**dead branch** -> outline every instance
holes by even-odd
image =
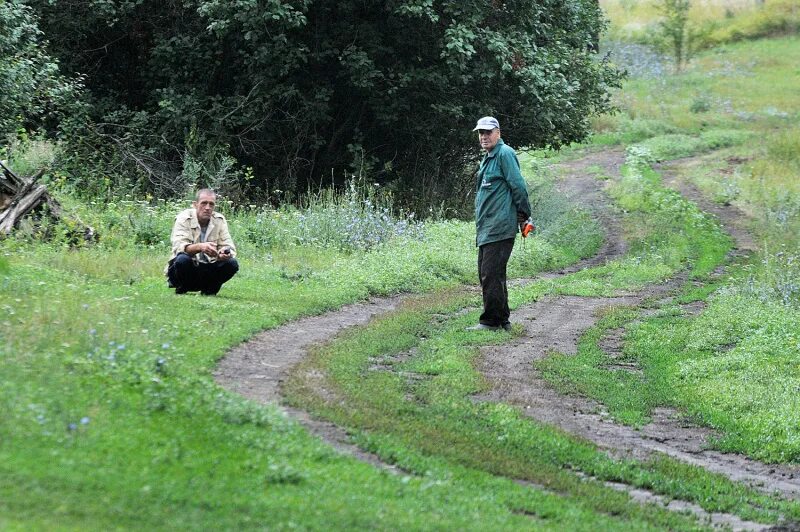
[[[41,169],[29,178],[20,177],[10,169],[4,161],[0,161],[0,168],[2,172],[0,176],[0,236],[9,235],[23,217],[35,211],[40,207],[46,206],[49,216],[55,219],[59,219],[63,217],[61,206],[47,191],[46,185],[37,183],[46,170]],[[93,229],[77,220],[81,233],[81,238],[88,241],[96,239],[96,235]]]

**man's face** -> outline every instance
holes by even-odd
[[[197,200],[192,203],[196,210],[198,220],[201,225],[207,225],[214,211],[216,196],[213,194],[204,193],[199,196]]]
[[[499,128],[495,128],[490,130],[478,130],[479,140],[481,148],[488,152],[492,150],[496,145],[500,137],[500,132]]]

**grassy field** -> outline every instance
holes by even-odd
[[[170,224],[178,205],[149,204],[125,198],[101,205],[73,206],[104,236],[98,245],[72,249],[58,241],[45,245],[25,236],[0,242],[3,257],[0,380],[3,389],[0,449],[0,524],[6,528],[208,528],[239,528],[252,523],[321,528],[333,518],[341,528],[398,526],[462,528],[475,520],[501,527],[518,526],[527,519],[490,500],[478,505],[470,486],[429,485],[425,480],[393,477],[330,451],[271,407],[257,406],[219,389],[209,377],[216,360],[229,348],[262,329],[377,294],[436,290],[472,282],[476,256],[472,224],[450,221],[415,224],[410,218],[392,217],[365,196],[343,200],[321,200],[307,211],[248,209],[229,214],[241,249],[242,273],[217,298],[177,297],[167,290],[162,272]],[[600,240],[597,226],[554,196],[538,205],[541,231],[513,261],[515,275],[565,265],[593,252]],[[317,224],[310,242],[300,220],[325,215],[345,223],[353,217],[366,227],[373,216],[400,228],[391,237],[365,229],[359,242],[325,241],[325,231]],[[592,520],[571,516],[575,506],[550,499],[555,511],[565,522]],[[507,490],[514,501],[521,497],[519,488]],[[543,177],[532,188],[549,186]]]
[[[688,13],[687,27],[691,40],[689,49],[696,51],[734,42],[796,33],[800,27],[800,10],[794,0],[692,0]],[[610,21],[609,38],[650,43],[659,42],[656,36],[660,22],[664,16],[663,2],[656,0],[601,0],[600,4]]]
[[[495,335],[462,332],[476,317],[479,298],[458,288],[475,284],[474,227],[465,221],[419,221],[367,186],[355,186],[347,195],[312,197],[306,210],[224,205],[240,251],[242,270],[217,298],[173,295],[162,277],[172,219],[182,204],[123,197],[92,204],[64,195],[64,204],[101,232],[100,243],[75,249],[66,244],[69,226],[49,226],[50,241],[42,243],[31,226],[0,242],[0,507],[0,528],[12,530],[73,529],[411,528],[416,529],[694,529],[704,526],[688,516],[637,503],[603,483],[613,480],[763,523],[800,520],[800,506],[661,456],[644,462],[611,458],[587,442],[528,419],[506,404],[475,403],[469,398],[484,386],[473,365],[479,345],[510,341],[519,330]],[[800,462],[800,423],[796,389],[800,388],[800,143],[798,133],[800,39],[787,37],[725,45],[695,56],[682,75],[644,75],[630,79],[615,97],[622,112],[596,120],[590,150],[621,144],[629,149],[622,176],[595,175],[608,182],[632,245],[625,256],[606,265],[511,290],[514,308],[557,294],[606,295],[637,289],[684,272],[690,281],[676,301],[643,318],[637,307],[612,311],[582,337],[576,357],[555,353],[537,366],[555,386],[599,400],[618,422],[641,426],[657,406],[672,406],[725,434],[718,447],[770,462]],[[299,375],[289,383],[290,401],[349,428],[357,444],[403,469],[398,476],[341,455],[308,434],[276,407],[253,404],[216,386],[210,374],[224,352],[261,330],[369,297],[401,292],[418,294],[396,312],[316,350],[303,366],[321,371],[339,401],[326,401]],[[514,278],[560,268],[597,251],[603,234],[596,222],[554,192],[546,153],[524,159],[540,226],[537,236],[515,249],[510,270]],[[760,251],[753,256],[730,260],[731,241],[712,219],[662,184],[655,162],[691,156],[681,176],[713,199],[746,212]],[[608,330],[624,328],[624,357],[642,367],[641,376],[612,372],[598,342]],[[644,2],[604,2],[618,36],[652,15]],[[366,372],[371,361],[411,351],[415,353],[400,369],[422,377],[410,382],[396,372]],[[31,143],[11,160],[22,172],[48,156],[46,145]],[[727,2],[730,24],[754,21],[754,7]],[[722,3],[697,3],[696,19],[726,17]],[[678,302],[705,301],[705,310],[696,318],[679,312]]]

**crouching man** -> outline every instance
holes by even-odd
[[[216,193],[210,189],[200,189],[191,208],[184,210],[177,215],[171,236],[172,256],[167,266],[166,273],[170,287],[175,289],[176,295],[192,291],[199,291],[204,295],[216,295],[223,284],[229,280],[237,273],[239,266],[235,258],[236,250],[224,216],[214,211],[216,204]]]

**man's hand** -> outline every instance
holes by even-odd
[[[523,230],[524,225],[528,218],[529,217],[525,215],[525,213],[521,211],[517,211],[517,219],[518,225],[521,231]]]
[[[220,261],[224,261],[228,260],[232,257],[232,253],[231,248],[226,246],[219,250],[218,254],[218,258]]]
[[[204,253],[210,257],[217,257],[217,246],[215,242],[204,242],[192,244],[186,247],[185,251],[191,255],[195,255],[198,253]]]

